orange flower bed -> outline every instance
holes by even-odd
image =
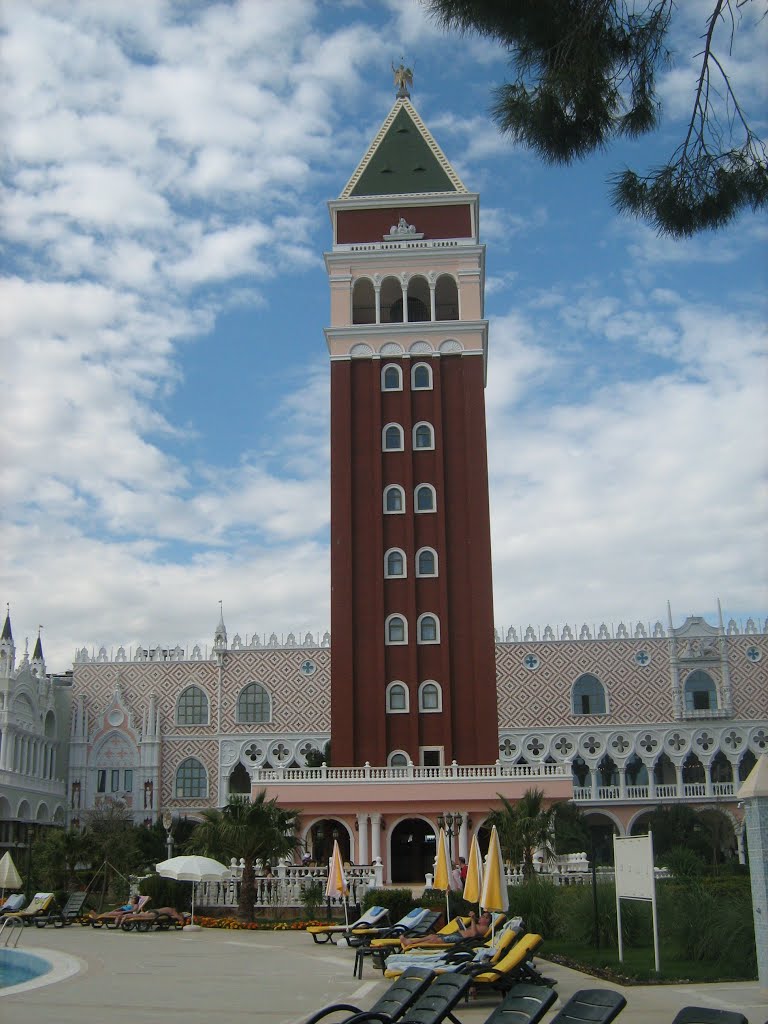
[[[277,930],[281,931],[292,930],[303,930],[310,925],[318,925],[323,922],[315,920],[299,920],[288,922],[273,922],[269,921],[247,922],[234,917],[205,917],[195,916],[195,923],[205,928],[236,930]]]

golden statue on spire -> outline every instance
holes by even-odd
[[[392,70],[394,74],[394,84],[398,87],[397,98],[410,98],[409,87],[413,87],[413,72],[411,68],[405,66],[401,58],[400,66],[396,68],[392,63]]]

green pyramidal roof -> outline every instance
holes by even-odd
[[[395,195],[438,192],[467,192],[462,183],[408,100],[398,99],[363,159],[344,190],[340,198]]]

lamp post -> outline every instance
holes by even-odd
[[[453,865],[453,856],[452,852],[454,833],[457,839],[463,821],[463,817],[461,813],[454,813],[449,812],[444,815],[440,813],[437,818],[437,822],[439,827],[445,830],[448,841],[448,851],[451,862],[451,868]]]
[[[162,824],[166,831],[167,860],[171,858],[173,854],[173,838],[172,833],[173,817],[170,811],[166,809],[162,816]]]

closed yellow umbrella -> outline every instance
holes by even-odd
[[[493,826],[491,834],[488,852],[486,857],[484,877],[480,898],[480,905],[485,910],[500,912],[506,912],[509,907],[509,899],[502,857],[500,844],[496,827]]]
[[[448,854],[447,838],[442,826],[439,830],[437,845],[437,852],[433,885],[434,889],[443,890],[446,894],[446,922],[450,919],[449,900],[449,891],[455,887],[455,883],[452,868]]]
[[[329,862],[329,870],[325,893],[327,898],[339,896],[344,900],[345,920],[348,925],[348,896],[349,890],[341,856],[338,840],[334,840],[333,852]]]
[[[482,890],[483,878],[482,858],[480,852],[477,834],[473,834],[463,895],[466,901],[472,903],[479,903]]]

